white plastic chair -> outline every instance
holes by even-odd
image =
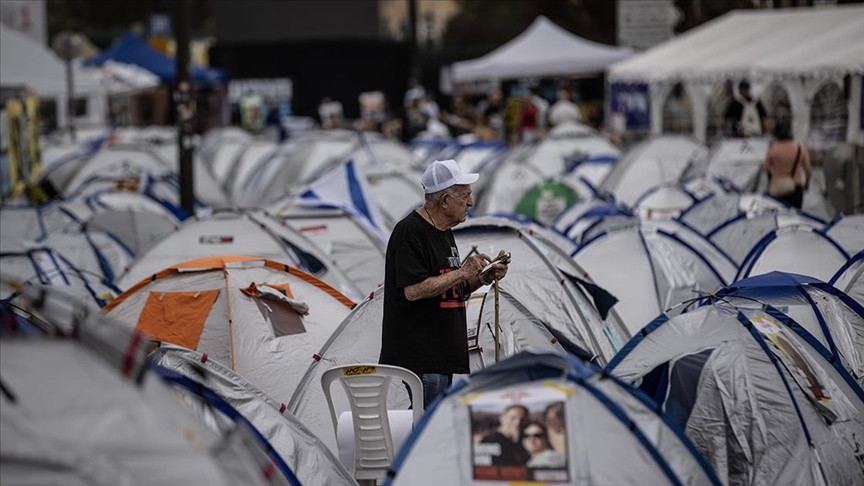
[[[384,479],[394,459],[395,452],[407,436],[423,414],[423,388],[419,377],[409,370],[394,366],[375,364],[357,364],[333,367],[321,376],[321,382],[336,433],[340,459],[361,484],[375,484],[377,480]],[[386,410],[388,390],[393,377],[408,383],[413,399],[413,410]],[[331,393],[331,385],[334,380],[340,380],[348,397],[351,412],[345,412],[337,419]],[[353,433],[353,451],[349,450],[352,444],[349,437]],[[391,422],[396,426],[391,430]]]

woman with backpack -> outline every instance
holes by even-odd
[[[792,136],[790,120],[778,120],[774,131],[775,141],[769,148],[762,166],[762,171],[768,173],[769,177],[768,191],[770,195],[794,208],[801,209],[802,205],[804,192],[808,189],[812,175],[812,170],[808,150],[803,144],[794,140]]]

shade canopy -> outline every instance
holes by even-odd
[[[609,71],[610,81],[669,81],[693,79],[713,79],[722,80],[737,76],[763,77],[796,76],[830,77],[864,73],[864,44],[861,40],[861,34],[864,30],[864,6],[841,6],[837,7],[734,11],[631,58],[612,65]]]
[[[454,82],[468,82],[475,81],[550,76],[595,74],[602,71],[609,65],[627,58],[633,53],[630,49],[604,45],[587,40],[572,34],[554,23],[544,16],[539,16],[523,33],[485,56],[475,59],[453,64],[452,78]]]
[[[156,74],[164,84],[173,84],[177,79],[176,60],[157,51],[151,47],[141,38],[132,33],[127,33],[124,37],[104,51],[100,55],[85,62],[86,66],[100,66],[109,60],[138,66]],[[194,82],[210,84],[223,84],[227,82],[228,76],[226,72],[220,69],[192,66],[190,75]]]

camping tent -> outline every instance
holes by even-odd
[[[798,485],[823,484],[856,484],[864,481],[864,473],[856,456],[861,456],[855,438],[864,435],[864,392],[834,357],[797,323],[775,309],[739,309],[723,302],[699,308],[672,318],[662,314],[632,339],[607,367],[609,372],[629,382],[641,382],[640,388],[654,398],[673,421],[677,423],[726,484],[781,484]]]
[[[855,214],[846,216],[839,216],[825,226],[823,231],[830,237],[836,241],[848,254],[853,255],[858,252],[864,250],[864,214]]]
[[[847,261],[835,274],[830,280],[830,284],[849,295],[860,303],[864,303],[864,250],[862,250]]]
[[[455,83],[489,80],[559,76],[592,75],[603,71],[608,65],[630,57],[632,51],[628,48],[622,48],[600,44],[581,38],[563,29],[544,16],[539,16],[524,32],[485,56],[476,59],[454,63],[452,70],[452,78]]]
[[[535,316],[579,347],[598,357],[601,362],[608,360],[631,335],[614,310],[606,316],[607,309],[597,310],[601,307],[584,283],[593,284],[583,269],[553,244],[537,234],[531,234],[514,221],[503,218],[487,216],[471,219],[454,229],[454,235],[461,258],[466,258],[475,251],[494,257],[501,248],[512,254],[507,277],[499,285],[514,296]]]
[[[861,123],[861,95],[864,70],[864,45],[860,41],[860,32],[864,31],[864,8],[858,5],[789,9],[765,9],[734,11],[612,66],[608,69],[608,77],[614,91],[617,85],[638,84],[648,91],[652,132],[661,134],[664,102],[676,83],[682,82],[693,106],[693,136],[704,141],[707,124],[709,99],[717,83],[745,78],[754,83],[776,83],[787,93],[791,108],[795,139],[806,141],[811,130],[811,112],[814,95],[826,85],[838,85],[842,94],[845,75],[851,75],[848,99],[844,108],[848,109],[848,126],[843,140],[862,143],[864,134]]]
[[[845,293],[817,279],[800,275],[777,272],[773,272],[738,281],[721,291],[717,295],[739,307],[757,307],[768,304],[780,309],[804,328],[838,359],[857,381],[864,386],[864,307]]]
[[[769,233],[753,247],[741,265],[736,280],[747,277],[777,271],[805,275],[825,281],[829,281],[835,272],[849,259],[849,255],[833,240],[824,234],[808,226],[795,225],[778,229]]]
[[[175,231],[138,256],[135,261],[117,281],[118,287],[126,289],[143,279],[165,268],[188,260],[225,254],[240,255],[270,259],[299,268],[329,283],[351,298],[359,299],[359,294],[347,276],[313,243],[303,236],[264,211],[225,211],[206,216],[197,216],[189,219]]]
[[[707,150],[692,138],[683,136],[662,136],[645,141],[629,150],[613,167],[600,184],[600,189],[615,195],[617,201],[629,207],[633,206],[643,194],[655,187],[664,184],[677,184],[691,168],[701,165],[707,156]]]
[[[102,279],[97,275],[92,275],[77,267],[60,253],[50,248],[40,247],[31,247],[23,250],[0,253],[0,272],[3,276],[3,280],[0,284],[0,299],[10,299],[18,296],[22,284],[29,283],[67,287],[80,299],[102,307],[121,292],[110,282]]]
[[[818,229],[823,224],[819,220],[813,219],[804,213],[799,213],[793,210],[778,210],[753,214],[741,213],[710,230],[705,236],[708,240],[727,255],[737,265],[743,264],[753,250],[762,240],[774,232],[787,227],[797,226]],[[693,212],[689,212],[678,220],[688,226],[687,222],[697,220],[698,214]]]
[[[530,202],[527,207],[531,210],[521,213],[547,224],[576,199],[585,199],[593,194],[592,188],[600,182],[614,166],[620,154],[619,149],[610,143],[608,139],[591,130],[586,133],[550,137],[544,140],[525,143],[513,149],[500,163],[491,168],[488,179],[478,195],[477,211],[482,214],[515,213],[521,202]],[[531,190],[542,195],[529,201]],[[550,195],[544,198],[541,193],[549,191]],[[549,215],[546,219],[539,216],[544,213]],[[561,191],[565,188],[571,195]]]
[[[453,386],[443,399],[433,404],[406,442],[391,468],[392,474],[384,484],[390,486],[429,484],[429,477],[441,484],[485,485],[500,482],[532,484],[642,484],[717,485],[721,483],[691,444],[665,417],[653,411],[654,405],[628,385],[572,358],[524,352]],[[544,444],[524,436],[518,444],[535,453],[528,462],[504,458],[506,442],[493,440],[500,416],[515,408],[527,411],[526,428],[541,432],[540,439],[554,446],[541,455],[536,444]],[[498,438],[510,441],[498,431]]]
[[[158,365],[175,371],[197,384],[205,386],[231,405],[265,436],[274,449],[296,475],[303,486],[354,485],[355,481],[333,453],[281,404],[236,373],[210,357],[199,352],[172,345],[163,345],[149,356]]]
[[[2,23],[0,27],[0,85],[4,88],[27,87],[39,98],[56,100],[57,120],[64,125],[68,108],[67,97],[66,73],[64,62],[48,49],[25,35]],[[106,91],[103,87],[98,73],[77,67],[73,69],[74,81],[73,95],[87,99],[86,121],[91,124],[104,124],[107,110]]]
[[[731,262],[723,258],[707,258],[704,253],[689,243],[684,237],[655,226],[644,224],[640,226],[632,225],[602,233],[584,243],[573,255],[574,260],[600,285],[607,289],[620,300],[617,308],[630,335],[634,335],[648,322],[666,309],[706,293],[713,293],[732,281],[736,268]]]
[[[271,206],[271,212],[284,223],[309,239],[325,253],[346,275],[354,284],[362,296],[371,292],[384,283],[386,239],[384,241],[356,216],[351,214],[340,208],[323,205],[319,207],[305,207],[298,204],[294,196],[289,197]]]
[[[290,484],[264,453],[247,442],[255,432],[240,426],[229,434],[215,434],[179,404],[158,376],[149,372],[146,357],[149,341],[122,329],[109,319],[47,289],[31,288],[25,295],[24,307],[41,313],[62,328],[74,325],[74,339],[30,337],[21,339],[7,338],[0,340],[0,365],[3,371],[3,393],[0,400],[0,473],[9,484],[161,484],[200,483],[219,485],[250,484]]]
[[[287,402],[306,366],[354,304],[333,288],[306,273],[283,264],[258,258],[218,256],[183,263],[166,269],[142,281],[110,303],[105,312],[127,327],[136,328],[156,341],[174,344],[205,353],[239,373],[277,400]]]
[[[147,70],[158,76],[163,84],[172,85],[176,82],[177,77],[175,60],[157,51],[148,45],[145,40],[130,32],[125,35],[119,40],[96,57],[88,60],[84,64],[88,66],[100,66],[110,60],[138,66]],[[197,83],[216,84],[226,84],[229,76],[222,70],[197,66],[192,66],[190,74],[193,81]]]
[[[110,233],[130,249],[134,255],[140,254],[150,246],[179,228],[180,222],[176,215],[164,205],[142,192],[115,192],[106,190],[87,197],[83,200],[62,202],[62,208],[88,228]]]

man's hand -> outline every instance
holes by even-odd
[[[466,280],[478,277],[481,271],[491,260],[487,255],[480,253],[473,255],[466,260],[461,269]]]
[[[496,279],[499,280],[503,279],[506,275],[509,267],[509,261],[506,263],[495,263],[489,271],[484,275],[483,279],[490,282]],[[500,250],[498,255],[496,256],[496,260],[499,259],[507,253],[503,250]]]

